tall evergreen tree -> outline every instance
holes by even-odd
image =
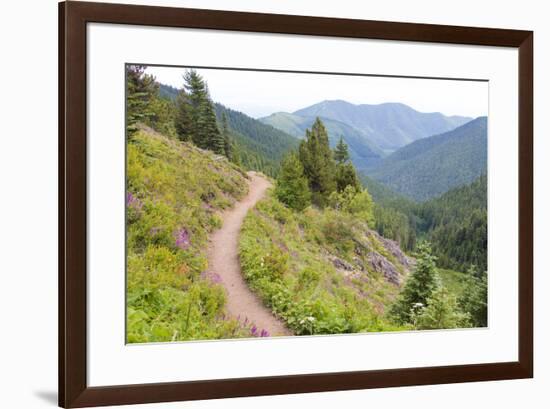
[[[295,152],[291,152],[283,159],[275,190],[275,194],[277,198],[291,208],[300,211],[307,207],[310,202],[311,194],[308,186],[308,182],[304,175],[302,165]]]
[[[335,148],[334,153],[334,157],[335,161],[339,164],[343,164],[347,162],[350,158],[348,149],[348,145],[344,142],[343,137],[341,136],[338,143]]]
[[[332,192],[336,190],[335,173],[335,164],[332,151],[329,145],[328,133],[324,125],[320,119],[316,118],[311,130],[307,129],[305,138],[301,143],[299,147],[299,158],[301,162],[311,190],[313,200],[317,205],[324,206],[327,202],[328,198]]]
[[[154,96],[158,94],[158,85],[156,84],[153,76],[145,74],[146,66],[140,65],[128,65],[126,68],[126,85],[127,89],[126,108],[126,123],[128,135],[130,135],[137,131],[137,123],[144,122],[153,114],[149,108],[150,101]]]
[[[223,137],[218,127],[214,108],[212,103],[209,98],[205,100],[201,114],[203,117],[203,126],[199,131],[202,136],[201,138],[203,146],[201,146],[214,152],[221,155],[225,155],[225,145]]]
[[[191,141],[193,138],[193,133],[195,130],[193,120],[192,106],[190,103],[189,96],[183,87],[179,92],[176,98],[176,107],[175,128],[179,139],[183,141]]]
[[[198,147],[211,150],[219,154],[224,154],[225,150],[224,140],[217,125],[216,117],[213,103],[210,98],[207,85],[203,78],[194,70],[188,70],[184,76],[184,86],[177,99],[178,111],[176,119],[176,129],[179,137],[183,140],[190,140]]]
[[[435,262],[437,258],[433,256],[430,245],[424,242],[419,244],[417,250],[417,262],[413,272],[408,277],[404,287],[395,303],[391,307],[390,313],[398,323],[402,324],[409,323],[413,323],[415,311],[420,311],[427,306],[433,293],[440,285]]]

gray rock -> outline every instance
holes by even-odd
[[[375,231],[368,232],[373,235],[391,255],[401,264],[409,271],[414,264],[414,260],[406,255],[401,249],[396,241],[389,239],[383,237]]]
[[[335,268],[342,270],[349,271],[353,271],[354,269],[354,267],[350,264],[344,260],[340,259],[341,258],[334,257],[332,260],[332,262]]]
[[[394,265],[390,262],[384,257],[376,251],[369,252],[368,259],[370,264],[374,270],[384,275],[385,279],[391,283],[398,285],[401,283],[401,275]]]

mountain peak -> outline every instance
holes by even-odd
[[[368,136],[370,141],[386,152],[390,152],[417,140],[433,135],[449,131],[471,120],[471,118],[456,116],[451,117],[440,113],[422,113],[405,104],[398,102],[390,102],[379,104],[362,104],[358,105],[342,100],[325,100],[296,111],[292,114],[305,118],[318,116],[322,118],[338,121],[352,127]]]

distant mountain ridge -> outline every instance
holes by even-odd
[[[453,188],[470,183],[479,176],[487,173],[487,117],[480,117],[449,132],[433,136],[416,141],[398,150],[385,158],[371,168],[364,170],[365,174],[389,187],[393,190],[417,201],[423,201],[439,195]]]
[[[357,168],[363,168],[374,165],[385,155],[383,151],[370,141],[363,132],[345,123],[323,117],[322,120],[329,134],[329,142],[332,147],[336,145],[341,135],[347,144],[349,149],[351,159]],[[302,140],[305,136],[306,129],[310,129],[317,116],[300,116],[288,113],[280,112],[260,119],[260,121]]]
[[[326,100],[294,112],[293,114],[302,117],[320,117],[339,121],[351,126],[363,132],[370,141],[386,152],[393,151],[419,139],[449,131],[472,120],[472,118],[459,116],[446,116],[438,112],[428,113],[420,112],[402,103],[364,104],[357,105],[341,100]]]

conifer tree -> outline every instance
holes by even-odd
[[[225,145],[223,137],[218,127],[215,113],[213,105],[211,101],[208,98],[204,103],[201,114],[203,117],[203,125],[199,132],[201,136],[202,147],[221,155],[225,154]]]
[[[150,101],[158,92],[158,87],[153,76],[145,74],[146,66],[140,65],[128,65],[126,68],[126,75],[127,97],[126,99],[127,123],[126,123],[128,135],[130,135],[137,131],[137,123],[144,122],[153,114],[149,108]]]
[[[194,131],[192,107],[190,103],[189,96],[183,87],[179,92],[176,98],[176,107],[175,128],[179,139],[183,141],[190,141],[194,138],[192,137]]]
[[[473,326],[478,327],[487,327],[487,272],[485,272],[479,276],[476,272],[475,267],[471,266],[464,278],[464,290],[458,300],[458,302],[464,312],[469,313]]]
[[[176,129],[181,140],[190,140],[197,146],[203,149],[208,149],[220,154],[225,154],[225,143],[218,127],[213,103],[210,98],[207,85],[203,78],[194,70],[188,70],[184,76],[184,87],[178,96],[178,114],[176,120]]]
[[[334,153],[334,157],[335,161],[339,164],[343,164],[347,162],[350,158],[348,150],[348,146],[344,141],[342,136],[341,136],[338,143],[335,148]]]
[[[440,286],[439,279],[435,263],[436,257],[432,255],[432,251],[430,245],[424,242],[419,244],[417,250],[417,262],[413,272],[408,277],[404,287],[397,300],[390,309],[390,313],[398,323],[402,324],[409,323],[413,323],[416,311],[420,311],[429,305],[429,300],[432,296],[433,292]]]
[[[275,194],[278,199],[292,209],[300,211],[307,207],[310,203],[311,193],[308,186],[308,181],[304,175],[302,165],[295,152],[291,152],[283,159],[275,190]]]
[[[470,315],[460,310],[455,296],[451,294],[445,287],[437,287],[427,302],[428,306],[419,310],[418,314],[414,319],[414,324],[417,329],[439,329],[462,328],[470,326]]]
[[[357,174],[355,168],[351,162],[345,163],[338,163],[336,166],[336,172],[335,176],[336,186],[338,192],[342,192],[348,186],[354,187],[359,192],[361,189],[361,183]]]
[[[306,129],[306,137],[301,143],[299,147],[299,159],[303,167],[305,176],[307,177],[312,194],[313,201],[320,206],[324,206],[332,192],[336,190],[335,176],[335,164],[332,151],[329,145],[328,133],[324,125],[320,119],[317,117],[311,129]]]
[[[197,72],[193,70],[189,70],[183,75],[184,85],[176,98],[177,112],[175,123],[176,130],[179,138],[184,141],[191,141],[200,147],[204,147],[203,139],[204,135],[201,131],[204,125],[204,115],[200,112],[204,110],[204,103],[207,98],[206,86],[203,80]]]

